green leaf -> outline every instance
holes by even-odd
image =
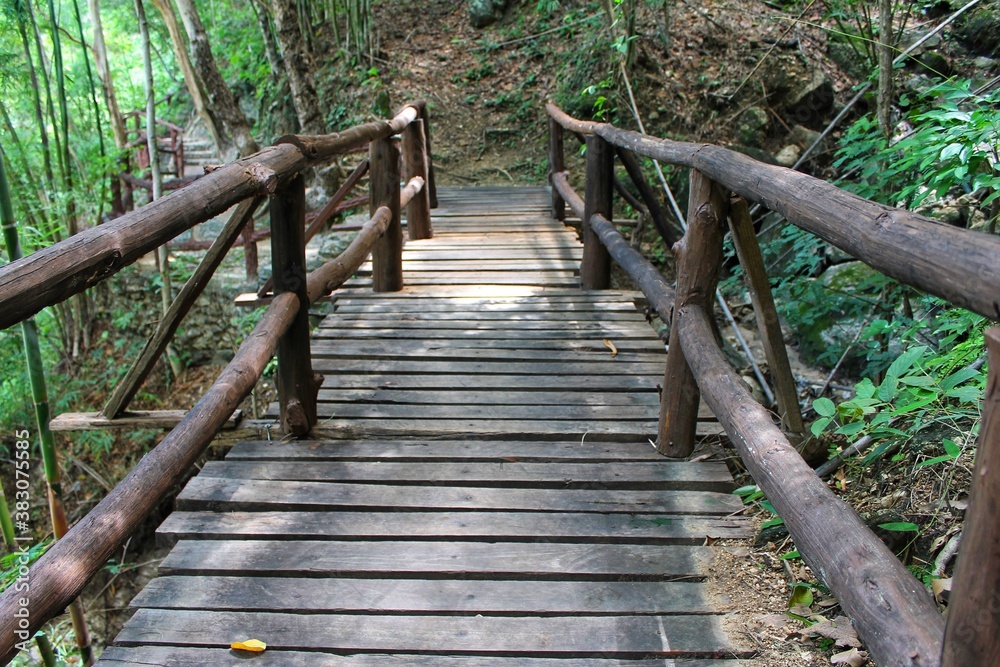
[[[828,417],[824,417],[813,422],[810,428],[811,433],[815,436],[818,437],[834,419]]]
[[[807,607],[811,606],[813,604],[814,598],[811,588],[807,586],[799,584],[793,586],[788,603],[788,608],[790,609],[798,605],[803,605]]]
[[[813,407],[817,414],[823,417],[833,417],[836,413],[836,407],[832,400],[822,397],[814,400]]]
[[[875,386],[870,379],[866,378],[855,386],[855,393],[858,398],[869,399],[874,397],[876,390]]]
[[[915,362],[927,352],[928,346],[916,346],[908,350],[898,357],[889,367],[886,372],[886,375],[898,378],[904,373],[912,367]]]
[[[892,417],[905,414],[912,412],[933,402],[939,397],[935,394],[931,394],[896,409],[891,412]]]
[[[978,402],[982,394],[982,390],[975,387],[966,386],[964,387],[957,387],[950,390],[945,393],[945,397],[955,398],[964,403],[973,403]]]
[[[780,558],[786,560],[790,560],[802,557],[801,556],[799,550],[794,550],[782,555]]]
[[[981,376],[981,371],[970,368],[964,368],[954,373],[943,380],[940,383],[941,388],[947,391],[960,384],[978,376]]]
[[[879,524],[878,527],[888,531],[899,532],[919,532],[919,526],[913,523],[907,522],[887,522],[889,523]]]
[[[946,452],[950,455],[956,458],[961,454],[961,449],[957,443],[950,439],[943,439],[942,445]]]
[[[767,529],[772,527],[784,524],[784,520],[780,517],[775,517],[771,519],[762,523],[761,530]]]
[[[863,421],[858,421],[843,425],[835,431],[835,433],[849,437],[855,435],[863,430],[867,424]]]

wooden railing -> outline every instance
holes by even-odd
[[[685,457],[692,452],[699,401],[703,398],[725,429],[751,475],[776,508],[809,566],[833,591],[879,665],[993,665],[1000,648],[1000,535],[994,509],[999,506],[1000,419],[996,402],[1000,401],[1000,332],[989,332],[990,376],[966,532],[953,587],[946,636],[944,620],[924,587],[844,502],[840,501],[801,457],[766,409],[757,403],[716,345],[711,320],[714,292],[722,261],[722,242],[728,226],[750,286],[755,313],[776,386],[780,415],[798,407],[771,293],[747,207],[747,199],[779,213],[790,222],[817,235],[883,273],[995,320],[1000,318],[1000,238],[972,233],[901,210],[882,206],[795,171],[768,165],[720,147],[663,140],[601,123],[575,120],[553,105],[547,105],[550,122],[549,158],[553,216],[561,218],[567,205],[582,221],[585,244],[580,280],[587,289],[607,287],[611,257],[634,279],[670,330],[657,446],[667,455]],[[674,245],[668,224],[656,224],[677,259],[677,289],[670,288],[659,272],[624,240],[611,221],[614,152],[618,154],[652,213],[656,205],[631,153],[691,169],[686,234]],[[563,157],[563,130],[579,134],[586,143],[586,187],[583,199],[571,188]]]
[[[30,568],[30,597],[11,586],[0,597],[0,660],[10,660],[17,642],[29,639],[43,624],[60,613],[188,471],[257,382],[273,354],[278,354],[277,384],[283,430],[300,435],[309,431],[315,423],[318,385],[310,364],[308,306],[342,284],[372,255],[375,291],[393,291],[402,289],[400,208],[406,205],[410,238],[428,238],[431,234],[429,207],[435,202],[426,105],[420,102],[405,107],[394,119],[364,124],[327,136],[288,136],[257,154],[235,162],[133,212],[0,268],[0,327],[8,327],[103,280],[185,230],[237,205],[225,228],[170,310],[167,326],[156,333],[106,411],[110,418],[120,414],[231,244],[265,196],[269,197],[274,283],[272,300],[255,328],[208,391],[177,425],[107,496]],[[305,268],[305,182],[302,171],[366,144],[369,148],[371,217],[345,251],[310,274]],[[393,136],[401,132],[406,186],[400,189],[400,154]]]

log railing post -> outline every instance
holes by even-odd
[[[424,146],[424,150],[426,158],[427,170],[427,175],[424,186],[426,190],[430,208],[434,209],[438,207],[438,202],[432,153],[431,136],[431,127],[429,113],[427,107],[426,102],[422,102],[418,105],[419,117],[423,124]]]
[[[419,177],[426,183],[428,178],[425,146],[426,146],[422,120],[418,118],[407,126],[402,135],[402,148],[404,171],[404,181],[409,182],[410,178]],[[429,188],[423,187],[408,203],[406,209],[408,236],[410,240],[427,239],[433,237],[430,212]]]
[[[764,262],[746,201],[738,196],[730,200],[729,224],[735,248],[744,273],[761,337],[762,344],[775,389],[775,395],[784,431],[800,441],[805,434],[805,428],[798,399],[798,394],[785,346],[780,324]]]
[[[561,221],[565,220],[565,213],[566,203],[560,195],[552,182],[552,175],[565,171],[563,132],[563,127],[551,116],[548,120],[549,130],[548,165],[549,163],[548,180],[552,186],[551,199],[551,218]]]
[[[640,164],[634,153],[626,148],[616,147],[616,153],[622,165],[639,192],[661,237],[669,247],[679,240],[677,231],[670,223],[668,217],[654,191],[645,177]]]
[[[996,520],[1000,509],[1000,328],[992,328],[986,332],[989,373],[984,399],[982,419],[973,472],[969,506],[951,592],[941,660],[941,667],[984,667],[995,664],[1000,651],[1000,523]]]
[[[399,151],[392,139],[387,137],[370,142],[370,211],[373,216],[382,205],[390,209],[391,219],[385,233],[378,241],[372,254],[373,274],[373,287],[375,292],[389,292],[402,290],[403,284],[402,261],[402,247],[403,243],[400,219],[400,190]]]
[[[581,284],[583,289],[592,290],[606,289],[610,283],[610,255],[590,226],[589,221],[592,215],[599,214],[610,222],[612,218],[613,168],[614,151],[605,140],[595,135],[586,135],[586,188],[584,200],[584,219],[582,223],[584,242],[583,258],[581,265]]]
[[[305,259],[304,226],[305,210],[305,179],[299,174],[271,198],[270,211],[272,270],[275,297],[284,292],[295,292],[301,306],[291,326],[277,344],[277,385],[282,430],[300,437],[307,434],[317,421],[316,399],[321,380],[312,372],[309,334],[307,278]]]
[[[687,362],[679,338],[678,313],[683,305],[697,304],[708,313],[712,312],[715,291],[723,256],[723,241],[729,196],[719,186],[698,171],[692,169],[690,173],[690,193],[688,207],[688,229],[686,235],[673,247],[677,260],[677,283],[661,402],[658,441],[658,451],[666,456],[677,457],[688,457],[694,448],[700,399],[700,391]]]

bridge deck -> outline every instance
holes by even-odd
[[[314,333],[314,367],[325,375],[316,441],[239,443],[223,461],[209,462],[178,497],[176,510],[159,529],[160,538],[175,543],[155,578],[132,603],[137,610],[99,664],[237,665],[246,657],[229,650],[230,642],[258,637],[269,645],[255,664],[371,666],[390,664],[453,667],[688,666],[732,665],[744,653],[724,628],[726,606],[706,580],[714,552],[706,537],[748,537],[749,525],[731,514],[740,508],[725,464],[664,462],[652,448],[665,348],[633,303],[633,292],[580,292],[576,273],[581,251],[575,232],[546,217],[548,196],[542,188],[441,189],[433,239],[405,244],[405,291],[373,295],[364,272],[337,296],[335,310]],[[703,432],[718,430],[706,415]]]

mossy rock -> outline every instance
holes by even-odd
[[[956,30],[956,35],[975,52],[989,56],[1000,55],[1000,0],[993,0],[980,6],[959,20]]]
[[[770,120],[767,111],[759,107],[750,107],[740,115],[737,121],[737,135],[740,142],[746,146],[754,148],[760,148],[763,144]]]

